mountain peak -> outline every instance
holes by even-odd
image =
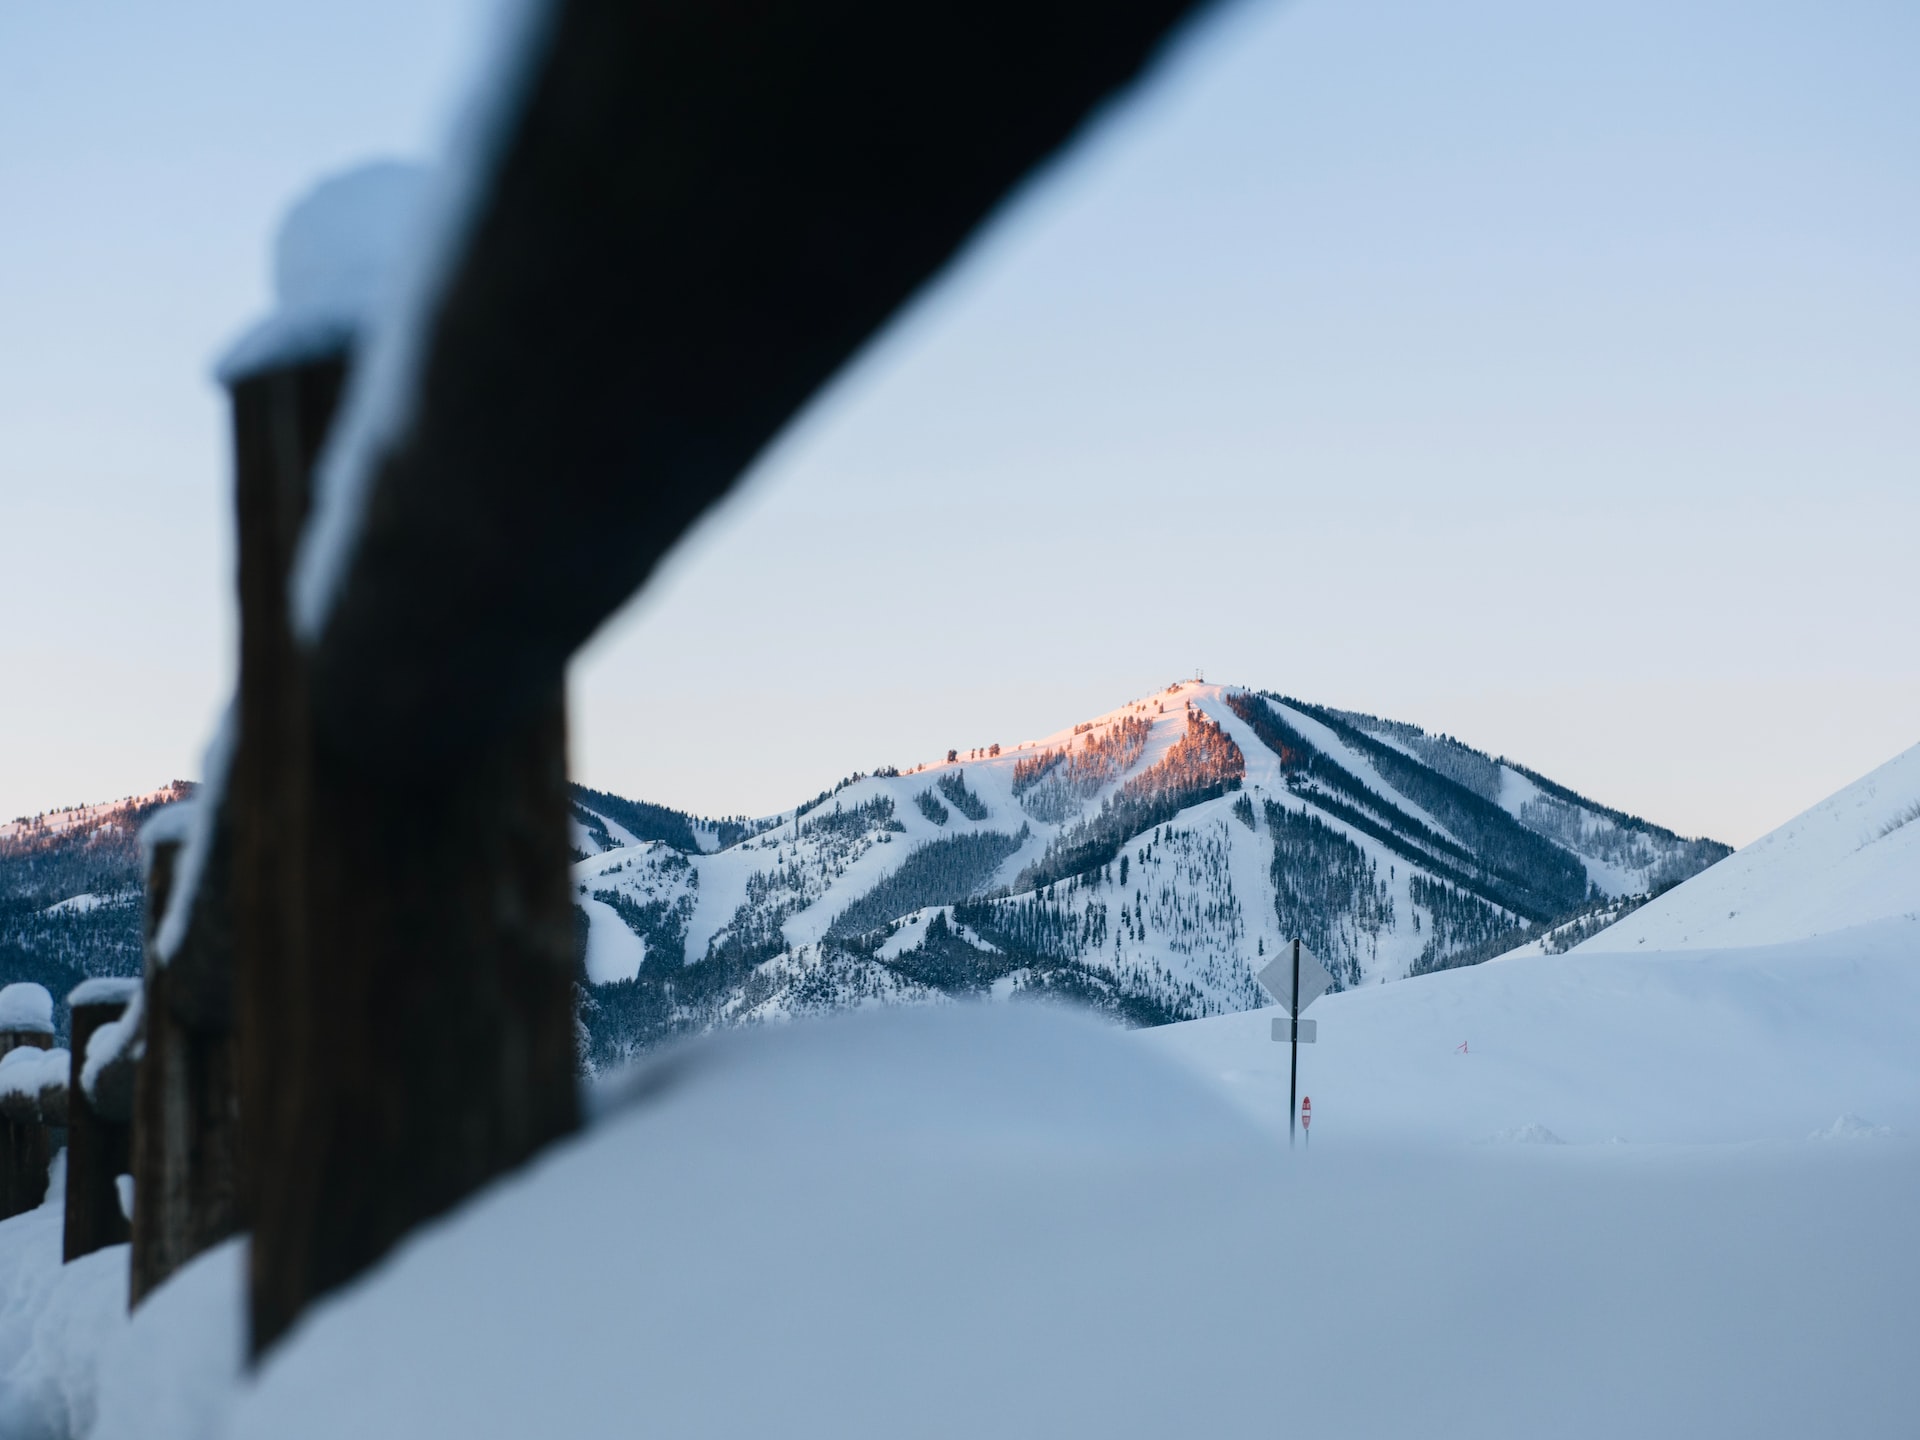
[[[1035,739],[954,748],[910,768],[851,775],[812,800],[721,834],[691,818],[642,834],[589,792],[577,792],[576,901],[582,911],[586,1020],[596,1058],[610,1061],[664,1034],[854,1004],[916,1001],[968,994],[1058,994],[1142,1025],[1263,1005],[1253,973],[1287,939],[1303,937],[1343,986],[1367,985],[1485,957],[1572,913],[1650,890],[1727,853],[1591,802],[1520,767],[1410,725],[1199,679],[1181,681]]]

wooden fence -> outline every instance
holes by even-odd
[[[84,1066],[93,1035],[122,1020],[136,996],[137,982],[91,979],[69,996],[71,1051],[52,1048],[52,1027],[0,1030],[0,1220],[36,1207],[46,1201],[51,1156],[64,1145],[66,1164],[63,1258],[69,1261],[129,1238],[125,1184],[131,1135],[131,1071],[101,1066],[89,1093]],[[51,999],[37,986],[13,988],[38,991],[51,1017]]]
[[[353,391],[350,349],[292,357],[232,376],[241,657],[233,746],[188,834],[153,831],[142,1056],[129,1107],[134,1301],[220,1237],[250,1229],[250,1335],[257,1356],[318,1296],[366,1269],[407,1232],[578,1125],[563,692],[566,661],[817,391],[952,255],[1002,199],[1143,65],[1191,0],[982,0],[956,7],[786,0],[750,8],[561,0],[496,117],[497,148],[472,162],[473,210],[412,328],[414,367],[402,431],[350,462],[363,499],[334,584],[311,614],[293,615],[288,582],[314,504],[311,478],[337,409],[380,400]],[[94,1130],[82,1189],[96,1203],[116,1138]],[[83,1236],[117,1234],[107,1217],[88,1211]]]

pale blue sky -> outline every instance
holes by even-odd
[[[1028,190],[960,267],[846,376],[576,668],[575,769],[588,783],[711,812],[778,809],[848,771],[1053,730],[1204,665],[1209,676],[1406,718],[1523,760],[1597,797],[1683,829],[1742,842],[1920,738],[1920,410],[1919,13],[1911,5],[1303,1],[1228,9],[1078,151]],[[0,813],[126,792],[190,771],[230,670],[223,409],[207,361],[265,302],[266,251],[278,212],[318,175],[371,155],[431,152],[480,6],[351,4],[10,7],[0,21],[0,594]]]

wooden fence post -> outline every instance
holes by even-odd
[[[232,1011],[233,955],[228,900],[230,846],[217,818],[195,894],[178,898],[193,906],[172,956],[163,959],[156,951],[157,930],[174,894],[179,857],[197,802],[188,802],[157,814],[142,833],[147,869],[145,1042],[134,1093],[131,1156],[135,1200],[131,1227],[130,1302],[135,1305],[186,1262],[241,1228],[238,1202],[240,1134]]]
[[[248,1134],[259,1182],[251,1275],[255,1353],[278,1337],[310,1299],[355,1276],[422,1220],[439,1214],[578,1123],[564,706],[558,693],[534,718],[454,767],[400,777],[315,747],[311,801],[308,945],[277,1007],[247,1013],[244,1034],[283,1066],[271,1120]]]
[[[347,379],[346,357],[336,354],[232,378],[241,657],[237,703],[238,737],[225,797],[233,847],[231,890],[235,962],[235,1063],[243,1140],[241,1209],[264,1222],[271,1245],[278,1223],[279,1165],[304,1163],[297,1112],[289,1099],[299,1065],[285,1043],[299,1025],[292,1012],[308,1002],[308,969],[318,953],[309,900],[312,766],[305,654],[294,638],[288,606],[288,582],[298,538],[311,504],[312,473]],[[249,1264],[258,1274],[260,1241],[257,1232]]]
[[[995,206],[1142,65],[1191,0],[1028,0],[975,7],[965,21],[914,6],[777,4],[752,9],[559,0],[475,199],[475,212],[409,348],[418,363],[401,433],[356,457],[354,524],[321,529],[326,595],[302,585],[304,645],[288,644],[282,552],[251,543],[243,504],[240,738],[231,791],[253,1355],[271,1345],[314,1298],[363,1271],[403,1236],[577,1124],[563,683],[567,661],[838,369],[952,256]],[[298,373],[266,373],[234,382],[244,498],[252,443],[270,466],[266,531],[276,537],[324,424],[309,425]]]
[[[35,1120],[24,1122],[0,1115],[0,1220],[35,1209],[45,1199],[51,1144],[45,1126]],[[15,983],[0,990],[0,1055],[0,1059],[16,1049],[50,1050],[53,1044],[52,1001],[45,988],[33,983]]]
[[[67,1168],[63,1257],[67,1262],[130,1238],[130,1228],[120,1201],[119,1178],[130,1171],[131,1118],[106,1115],[89,1100],[81,1084],[89,1043],[100,1027],[124,1016],[140,981],[94,979],[82,983],[69,997],[71,1036],[71,1066],[67,1092]]]

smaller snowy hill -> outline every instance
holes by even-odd
[[[1314,1007],[1319,1039],[1300,1053],[1299,1088],[1312,1097],[1316,1148],[1360,1141],[1459,1144],[1482,1142],[1713,1144],[1799,1141],[1819,1132],[1920,1134],[1920,966],[1913,963],[1920,926],[1895,919],[1781,945],[1622,954],[1572,952],[1478,966],[1323,998]],[[1203,1019],[1144,1032],[1139,1041],[1186,1064],[1275,1131],[1287,1128],[1289,1047],[1270,1041],[1268,1011]]]
[[[1899,917],[1920,923],[1920,745],[1916,745],[1722,862],[1678,886],[1575,947],[1581,951],[1698,950],[1786,943]]]
[[[145,794],[46,812],[0,825],[0,982],[33,981],[62,997],[87,977],[138,975],[142,962],[142,883],[137,835],[142,822],[162,805],[188,797],[194,788],[189,782],[178,781]]]

